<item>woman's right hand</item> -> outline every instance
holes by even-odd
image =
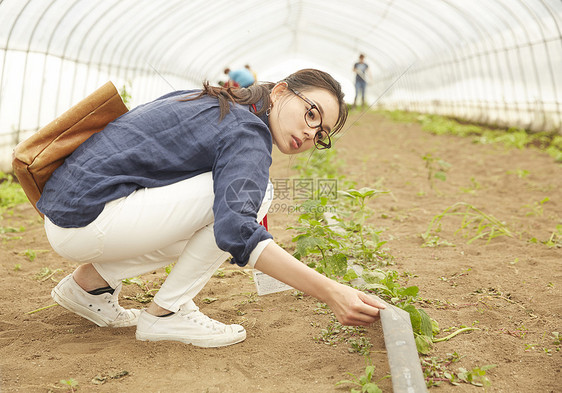
[[[333,284],[329,291],[328,297],[324,300],[337,317],[338,321],[344,325],[359,326],[368,326],[380,318],[380,310],[387,308],[384,304],[364,293],[351,287],[333,281]]]
[[[256,262],[255,268],[293,287],[326,303],[335,314],[339,322],[345,325],[367,326],[379,318],[379,311],[385,308],[385,305],[364,293],[353,288],[339,283],[321,274],[297,260],[274,242],[270,242],[261,253]]]

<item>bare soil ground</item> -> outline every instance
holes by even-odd
[[[447,342],[436,344],[431,356],[442,358],[455,351],[464,357],[450,368],[496,365],[487,373],[492,383],[489,392],[562,392],[562,353],[552,338],[552,332],[562,332],[562,249],[543,244],[562,222],[562,168],[544,153],[532,149],[518,150],[498,145],[474,145],[469,138],[430,135],[415,124],[395,124],[375,113],[351,114],[348,124],[352,126],[336,145],[340,156],[346,163],[342,171],[359,186],[386,188],[393,193],[369,202],[375,213],[369,222],[385,230],[383,235],[396,262],[390,268],[409,273],[407,284],[419,286],[424,310],[444,328],[463,325],[476,326],[482,329],[460,335]],[[331,346],[314,340],[330,323],[330,316],[320,312],[315,298],[297,296],[291,291],[258,297],[249,271],[225,264],[222,276],[213,277],[197,299],[204,313],[221,321],[243,323],[249,334],[245,342],[226,348],[204,349],[173,342],[152,343],[135,341],[134,328],[103,329],[56,306],[31,314],[27,312],[53,304],[50,294],[53,285],[77,266],[51,251],[38,216],[30,205],[22,205],[0,220],[0,227],[24,228],[23,232],[1,234],[0,273],[4,278],[0,283],[0,392],[65,392],[60,380],[76,379],[79,392],[344,392],[350,388],[334,386],[337,381],[350,377],[346,373],[362,374],[366,366],[362,355],[349,352],[346,344]],[[433,217],[460,200],[473,205],[505,222],[516,236],[471,242],[457,233],[459,222],[445,219],[440,237],[454,243],[455,247],[422,248],[421,235]],[[371,354],[377,379],[389,373],[380,322],[365,332],[373,345]],[[293,233],[285,228],[295,223],[296,213],[270,213],[269,218],[270,231],[279,242],[290,248]],[[423,156],[428,153],[451,164],[446,181],[437,180],[431,189]],[[287,179],[294,174],[291,158],[275,154],[271,179]],[[483,389],[469,385],[453,386],[445,382],[431,391],[471,392]],[[141,278],[156,285],[166,274],[158,270]],[[122,294],[131,297],[145,292],[136,285],[126,285]],[[36,279],[42,267],[61,270],[46,279]],[[393,391],[388,378],[378,383],[384,392]],[[143,307],[136,300],[122,299],[123,306]],[[34,250],[37,256],[32,262],[25,250]]]

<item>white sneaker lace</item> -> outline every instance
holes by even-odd
[[[179,310],[178,314],[193,322],[212,330],[217,331],[224,331],[226,325],[207,316],[201,312],[197,310],[198,311],[185,311]]]
[[[128,318],[128,310],[119,305],[117,296],[107,293],[108,294],[104,294],[106,302],[110,305],[115,312],[117,316],[115,320],[120,319]]]

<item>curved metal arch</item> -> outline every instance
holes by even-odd
[[[421,30],[426,34],[429,32],[442,39],[438,40],[446,45],[445,46],[452,50],[456,47],[453,42],[447,39],[440,37],[431,26],[432,26],[429,22],[425,22],[425,18],[419,18],[419,14],[412,17],[412,13],[407,10],[408,9],[394,4],[394,7],[402,13],[407,14],[409,18],[423,27]],[[399,35],[393,35],[391,29],[377,29],[378,33],[390,35],[393,39],[398,40],[407,48],[412,48],[413,46],[401,40]],[[437,20],[442,20],[447,27],[456,34],[458,34],[456,30],[445,20],[438,17]],[[434,53],[437,55],[442,55],[442,52],[438,51],[430,51],[427,53]],[[412,50],[414,57],[418,59],[422,57]],[[420,10],[425,13],[425,9],[421,6]],[[348,19],[349,23],[358,21]],[[363,41],[368,43],[368,38],[364,38]],[[392,24],[399,24],[393,20],[392,20]],[[345,21],[344,24],[348,24]],[[446,37],[449,35],[443,35]],[[397,69],[394,66],[393,69]],[[432,17],[435,17],[431,14]]]
[[[439,67],[443,67],[443,69],[448,69],[445,65],[445,60],[447,56],[451,56],[458,50],[459,42],[464,44],[465,38],[459,31],[457,27],[446,17],[439,12],[429,12],[424,6],[419,6],[417,2],[414,2],[416,9],[415,15],[418,15],[422,12],[429,16],[433,19],[438,21],[438,26],[446,26],[450,32],[453,32],[458,38],[457,40],[452,42],[449,54],[438,53],[438,55],[444,60],[434,62],[435,66]],[[449,98],[452,103],[452,106],[456,109],[458,105],[450,96],[458,96],[460,91],[460,86],[454,84],[456,93],[451,92]],[[449,65],[453,67],[453,73],[462,74],[462,68],[460,64],[454,62]],[[425,21],[427,19],[429,24],[431,25],[430,18],[421,17],[420,19]],[[441,35],[448,36],[447,32],[441,31]]]
[[[401,50],[397,50],[394,52],[401,54],[406,52],[418,59],[420,56],[415,47],[409,43],[406,39],[401,38],[400,35],[385,29],[381,29],[377,31],[377,35],[383,36],[383,39],[377,40],[377,46],[381,46],[386,43],[394,41],[401,45],[403,49]],[[307,35],[313,35],[320,36],[317,31],[323,31],[322,20],[318,20],[308,24],[306,32]],[[333,23],[335,26],[340,25],[347,26],[351,23],[357,23],[357,21],[350,19],[350,17],[346,15],[340,15]],[[363,44],[368,43],[374,38],[370,37],[369,38],[363,37],[357,39],[356,34],[340,31],[340,34],[344,34],[352,39]],[[390,57],[398,57],[400,56],[392,55],[390,50],[385,53]],[[387,44],[386,47],[392,48],[393,44]],[[309,10],[306,14],[310,14]]]
[[[89,28],[85,30],[85,34],[81,38],[81,43],[78,47],[75,55],[77,63],[87,64],[85,60],[82,59],[81,54],[89,35],[92,34],[93,28],[98,22],[104,18],[107,14],[113,10],[113,5],[109,4],[105,11],[101,12],[97,19],[92,18],[88,18],[89,23]],[[76,85],[78,71],[78,67],[75,67],[74,74],[72,78],[72,82],[73,86]],[[86,79],[86,83],[84,83],[84,90],[82,96],[86,96],[87,92],[87,77]],[[75,89],[74,89],[70,100],[74,101],[74,93]],[[96,3],[96,7],[98,7],[100,3]]]
[[[541,19],[536,16],[535,12],[524,2],[520,3],[527,9],[534,19],[539,27],[541,32],[543,42],[546,46],[547,41],[543,27],[543,23]],[[554,86],[554,91],[557,92],[556,84],[556,80],[555,78],[549,51],[546,50],[547,63],[549,71],[551,81]],[[542,127],[546,127],[546,118],[543,117],[543,122]],[[544,102],[545,101],[541,100],[541,104],[543,108],[543,112],[545,112]],[[557,109],[560,109],[560,102],[556,102]],[[538,84],[539,92],[541,91],[541,86],[540,81]],[[542,94],[539,95],[542,97]],[[542,5],[544,6],[544,2]]]
[[[67,8],[65,11],[54,24],[54,27],[49,38],[46,48],[45,56],[43,64],[43,70],[45,70],[49,53],[50,53],[50,48],[54,37],[57,31],[61,25],[61,21],[65,19],[65,18],[72,9],[80,0],[74,0],[73,5]],[[39,92],[40,102],[43,98],[43,95],[45,83],[45,79],[44,78]],[[40,116],[41,114],[39,110],[38,115],[38,119],[37,123],[40,124]],[[59,82],[59,89],[60,87],[60,79]],[[55,109],[56,111],[56,106]]]
[[[135,13],[130,14],[128,11],[125,15],[126,18],[135,22],[126,36],[119,40],[107,42],[101,51],[103,59],[106,55],[113,59],[109,65],[109,71],[111,74],[111,68],[116,67],[119,71],[123,68],[128,68],[127,64],[135,65],[136,63],[131,60],[131,54],[143,47],[148,46],[146,42],[146,37],[153,32],[153,27],[159,24],[173,24],[170,17],[178,14],[178,6],[181,10],[181,3],[177,2],[169,3],[165,9],[146,18],[140,17]],[[144,14],[152,14],[152,10],[147,9]]]
[[[150,26],[154,24],[148,24],[143,26],[146,32],[145,34],[139,34],[127,43],[127,47],[131,49],[127,53],[132,64],[137,64],[143,68],[149,69],[145,65],[141,66],[141,59],[146,58],[147,57],[146,53],[151,51],[153,59],[162,59],[163,56],[161,52],[170,52],[170,46],[164,46],[158,51],[153,50],[157,44],[162,42],[171,41],[164,39],[169,36],[185,36],[182,33],[186,27],[179,23],[173,23],[171,29],[164,31],[158,35],[151,36],[148,42],[145,36],[150,33],[149,25]],[[178,13],[176,17],[179,21],[187,19],[184,16],[186,11]],[[205,11],[200,10],[200,11],[189,16],[196,18]],[[176,38],[174,38],[175,43],[172,44],[174,47],[177,43]],[[180,10],[183,5],[184,4],[178,3]],[[160,62],[155,64],[158,68]],[[156,63],[150,60],[148,61],[151,63]],[[193,39],[190,35],[188,39]],[[142,46],[138,44],[142,42]]]
[[[396,2],[392,5],[401,12],[399,13],[409,15],[411,19],[422,24],[429,31],[440,37],[452,54],[458,48],[458,39],[456,41],[449,37],[451,33],[453,34],[462,40],[463,36],[458,31],[454,25],[445,17],[438,12],[428,12],[428,7],[419,6],[416,2],[409,4],[416,7],[415,11],[410,9],[401,2]],[[440,26],[444,26],[450,31],[446,32],[441,31],[441,34],[437,33],[436,25]],[[440,57],[446,57],[442,51],[434,51],[435,54]],[[431,19],[437,20],[439,24],[432,24]],[[457,67],[457,64],[452,63],[452,67]],[[436,65],[438,66],[442,63],[436,62]],[[426,15],[429,17],[424,17],[419,15]],[[388,79],[388,76],[384,78]],[[458,87],[456,87],[456,88],[458,92]]]
[[[131,31],[129,35],[114,46],[113,51],[112,58],[116,59],[115,65],[121,69],[123,64],[127,63],[125,59],[131,59],[133,53],[138,50],[138,43],[141,42],[148,46],[145,41],[147,36],[152,32],[152,27],[167,22],[173,26],[175,24],[167,19],[171,16],[179,14],[178,10],[181,10],[182,4],[178,2],[167,7],[165,12],[160,13],[155,17],[148,20],[144,23],[136,23],[135,26],[136,27],[135,31]],[[135,64],[133,60],[132,64]]]
[[[543,5],[551,17],[554,22],[556,29],[558,33],[558,37],[561,45],[562,47],[562,34],[561,27],[558,22],[559,21],[552,9],[550,4],[546,3],[545,0],[540,0]],[[554,93],[555,91],[555,98],[557,111],[558,113],[562,113],[562,97],[558,97],[558,90],[555,85]],[[562,126],[561,124],[560,129],[562,132]]]
[[[205,38],[205,50],[197,53],[197,56],[193,58],[191,62],[187,63],[185,67],[194,80],[201,80],[209,72],[198,72],[195,75],[195,70],[199,68],[194,65],[203,62],[210,64],[207,60],[200,59],[217,58],[216,52],[220,52],[220,57],[226,66],[229,61],[229,55],[234,50],[238,50],[239,46],[231,45],[236,41],[227,40],[223,37],[215,34],[213,37]],[[234,14],[229,14],[227,18],[223,18],[225,22],[230,22],[230,25],[221,25],[224,31],[230,31],[230,26],[237,26],[239,23],[238,17],[247,12],[245,8]],[[199,30],[204,33],[210,31],[213,25],[224,23],[216,20],[208,20],[205,24],[201,24]],[[174,43],[174,47],[182,47],[188,42],[193,39],[191,36],[185,36]],[[252,43],[253,46],[257,46],[255,39]],[[234,35],[231,34],[229,38],[234,38]],[[270,28],[272,34],[276,33]],[[222,48],[229,48],[223,51]],[[210,52],[210,56],[205,55]],[[170,48],[169,52],[173,52]]]
[[[488,46],[491,48],[493,47],[489,42],[488,38],[489,36],[487,29],[486,29],[478,18],[474,18],[472,14],[467,14],[460,8],[456,4],[452,4],[452,0],[442,0],[443,3],[453,10],[459,18],[465,20],[466,25],[471,27],[478,37],[478,41],[474,42],[474,45],[477,46],[482,45],[483,47]],[[486,93],[482,94],[481,89],[487,90],[487,86],[475,85],[479,97],[486,95]],[[478,66],[476,57],[472,56],[467,56],[466,58],[468,62],[468,60],[473,60]],[[490,64],[487,66],[491,68]]]
[[[561,38],[560,43],[562,47],[562,31],[561,27],[558,22],[558,18],[556,18],[555,13],[552,8],[550,4],[544,0],[539,0],[543,5],[552,18],[558,32],[558,37]],[[562,11],[562,7],[561,5],[561,9]]]
[[[29,41],[28,41],[23,70],[23,80],[25,84],[27,73],[27,69],[29,54],[31,50],[31,46],[36,32],[38,27],[46,12],[52,7],[56,0],[52,0],[50,4],[44,9],[42,14],[34,25],[34,27],[29,37]],[[26,89],[22,86],[21,94],[19,115],[17,128],[18,132],[17,137],[17,141],[19,144],[19,130],[21,130],[21,126],[23,113],[24,101]],[[40,101],[38,110],[38,114],[40,114],[41,104],[42,97],[40,97]],[[39,124],[39,121],[36,123]]]
[[[525,34],[528,43],[532,42],[528,31],[524,23],[522,23],[517,14],[513,12],[511,8],[506,6],[502,3],[498,1],[497,3],[509,14],[519,22],[519,26],[522,26],[522,29]],[[535,76],[539,93],[541,91],[540,80],[536,63],[534,57],[532,56],[533,69]],[[520,56],[520,47],[517,47],[517,50],[519,57],[520,64],[524,64]],[[524,85],[527,97],[528,95],[528,91],[526,83]],[[532,46],[530,46],[531,52],[533,52]],[[519,3],[522,3],[521,0],[519,0]],[[530,122],[527,126],[530,126]]]
[[[107,40],[100,50],[99,59],[99,66],[100,70],[102,66],[106,66],[106,72],[111,75],[112,67],[115,62],[113,57],[109,57],[108,61],[105,61],[106,54],[110,52],[111,48],[115,48],[121,40],[121,36],[119,34],[120,29],[119,26],[115,26],[116,32],[109,35],[110,39]],[[129,18],[130,13],[131,15],[131,10],[126,10],[124,13],[120,14],[122,20],[142,20],[145,18],[135,13],[133,19]],[[142,15],[150,16],[154,8],[157,8],[158,4],[154,2],[152,5],[157,4],[152,8],[146,7],[143,11]],[[133,32],[129,32],[130,37],[134,35]],[[118,65],[117,64],[118,71],[122,66]],[[151,20],[148,16],[147,20]]]
[[[28,0],[26,4],[21,8],[18,14],[14,19],[14,21],[11,26],[6,40],[6,44],[5,55],[3,59],[2,70],[0,74],[0,91],[2,91],[7,58],[8,57],[8,53],[10,41],[15,27],[21,17],[24,13],[28,6],[31,4],[32,0]],[[3,100],[0,100],[0,112],[1,114],[2,102]]]
[[[244,41],[238,46],[235,34],[230,34],[227,39],[216,35],[210,39],[206,39],[206,44],[203,50],[198,52],[191,62],[187,63],[185,67],[193,79],[200,80],[207,77],[210,74],[208,69],[202,72],[200,64],[212,64],[213,59],[221,58],[222,64],[213,68],[222,70],[232,62],[232,52],[240,53],[241,47],[257,47],[261,45],[264,36],[273,37],[277,34],[276,29],[288,27],[285,23],[279,20],[275,26],[269,25],[267,34],[262,34],[258,37],[252,38],[251,42]],[[233,16],[223,19],[230,24],[225,27],[225,31],[235,30],[237,27],[237,16],[241,17],[248,12],[245,8]],[[280,10],[284,9],[282,3],[276,3],[274,8],[269,8],[265,17]],[[207,31],[212,30],[212,23],[208,23],[200,30]],[[255,1],[254,4],[259,5],[259,1]],[[221,54],[217,57],[217,52]],[[181,46],[181,42],[177,43]],[[265,43],[268,43],[266,39]]]
[[[509,59],[508,48],[505,38],[504,34],[500,33],[499,32],[499,36],[502,42],[504,50],[505,60],[511,83],[515,86],[515,79],[512,67],[512,63]],[[506,29],[501,31],[509,31],[512,35],[515,39],[515,36],[513,30],[508,18],[505,18],[505,14],[501,12],[497,12],[496,13],[494,9],[494,14],[497,20],[502,22]],[[500,77],[499,80],[503,91],[505,91],[505,86],[503,78]],[[509,106],[504,99],[504,110],[507,115]],[[496,50],[493,54],[499,59],[500,55]],[[519,103],[515,102],[516,110],[519,111]],[[485,3],[489,10],[491,7],[491,3]],[[499,60],[498,62],[498,71],[499,69]]]
[[[183,40],[193,40],[193,35],[182,33],[188,26],[185,22],[186,18],[180,13],[178,18],[185,23],[176,23],[172,30],[165,31],[160,35],[154,37],[151,42],[154,42],[154,44],[148,44],[144,41],[142,45],[131,45],[135,50],[130,54],[135,57],[132,61],[133,64],[137,64],[142,69],[148,70],[150,73],[155,71],[146,66],[147,62],[155,65],[157,70],[170,75],[176,75],[182,78],[189,78],[189,75],[182,75],[172,69],[166,69],[164,70],[160,67],[161,61],[165,56],[162,52],[173,52],[169,46],[163,48],[159,51],[153,51],[154,45],[163,41],[166,36],[179,36],[183,38],[174,40],[173,46],[180,46]],[[205,25],[215,24],[219,23],[216,18],[208,21]],[[205,10],[201,10],[201,13],[208,13],[209,11],[207,7]],[[199,17],[199,13],[196,15],[192,15],[192,19],[196,19]],[[199,24],[198,26],[198,30],[204,30],[205,28]],[[233,18],[233,14],[229,14],[226,19]],[[247,10],[242,10],[238,12],[243,14]],[[185,12],[190,12],[192,9],[186,9]],[[142,60],[143,56],[147,60]]]
[[[118,30],[117,35],[112,28],[103,31],[102,35],[96,39],[94,45],[90,49],[90,54],[86,63],[88,67],[86,75],[86,80],[88,80],[90,76],[90,71],[94,63],[98,66],[99,71],[103,65],[99,60],[95,63],[93,58],[98,46],[105,42],[117,39],[122,35]],[[119,26],[119,20],[123,18],[122,14],[116,10],[114,6],[108,8],[105,14],[112,16],[111,20],[103,20],[104,25],[113,27],[115,26]],[[143,4],[139,1],[130,6],[127,11],[131,13],[133,9],[140,8]],[[105,35],[111,37],[109,40],[104,40]],[[98,18],[95,25],[96,25],[102,21]],[[92,30],[91,29],[85,37],[85,38],[89,35]],[[86,84],[84,85],[85,90],[84,95],[86,95]],[[116,3],[120,4],[128,5],[124,3]]]
[[[64,45],[61,57],[66,60],[66,54],[68,46],[74,37],[74,34],[73,34],[78,27],[81,26],[84,21],[89,15],[91,10],[95,9],[97,3],[91,3],[93,6],[88,10],[84,12],[81,17],[76,19],[74,25],[70,30],[67,38]],[[59,83],[56,94],[55,108],[58,107],[60,95],[60,90],[61,85]],[[59,72],[59,81],[63,79],[63,68],[61,65]]]
[[[407,15],[409,21],[416,24],[424,34],[432,34],[431,43],[444,43],[446,46],[453,47],[453,44],[448,40],[447,35],[440,35],[436,33],[434,28],[423,18],[419,18],[419,14],[413,15],[407,8],[402,6],[404,3],[394,2],[387,4],[387,8],[384,15],[388,15],[390,5],[401,13]],[[356,20],[352,19],[347,14],[340,17],[345,19],[347,22],[342,23],[342,25],[349,26],[350,23],[357,22]],[[387,17],[383,20],[396,26],[401,24],[393,18]],[[376,30],[376,32],[393,30],[384,28],[377,27],[368,32],[369,36]],[[330,11],[337,15],[337,7],[332,5]],[[425,12],[425,8],[420,7],[421,12]],[[412,26],[408,22],[404,22],[408,26]],[[408,45],[411,47],[415,47],[417,45]],[[426,45],[431,48],[431,44]],[[404,32],[406,29],[402,29]]]

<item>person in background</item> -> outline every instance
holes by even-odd
[[[255,80],[253,75],[248,69],[244,68],[236,70],[232,70],[229,68],[225,68],[224,72],[229,78],[230,81],[234,81],[241,87],[245,88],[250,86],[254,84]]]
[[[257,83],[258,79],[257,77],[257,73],[251,68],[249,64],[246,64],[244,67],[251,72],[254,78],[255,83]]]
[[[353,106],[354,109],[356,107],[359,96],[361,96],[362,107],[366,106],[365,105],[365,95],[367,83],[367,76],[369,71],[368,66],[364,61],[365,57],[363,54],[360,54],[358,62],[355,62],[353,70],[355,74],[355,89],[356,91]]]
[[[265,227],[260,224],[274,197],[269,175],[273,145],[282,153],[292,155],[310,150],[330,148],[332,136],[342,129],[348,114],[340,84],[327,73],[305,68],[276,83],[262,83],[246,88],[233,89],[211,86],[206,82],[201,90],[176,91],[133,109],[119,117],[78,147],[51,175],[36,206],[45,216],[45,230],[50,244],[59,255],[80,265],[76,270],[61,280],[52,291],[53,299],[63,307],[101,326],[112,327],[136,326],[136,339],[144,341],[172,340],[203,347],[217,347],[239,343],[247,337],[242,325],[221,323],[204,315],[192,300],[229,256],[233,264],[254,268],[326,303],[342,324],[367,326],[375,321],[384,305],[361,291],[328,278],[296,259],[277,244]],[[173,267],[149,306],[143,310],[122,308],[117,300],[124,279],[138,276],[173,263]]]

